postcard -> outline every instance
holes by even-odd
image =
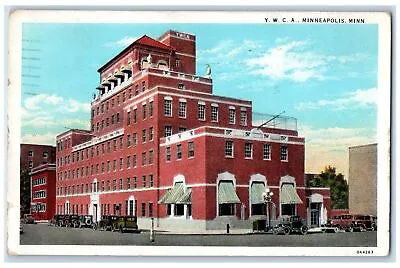
[[[8,255],[194,256],[387,256],[390,251],[390,186],[391,14],[382,12],[262,12],[214,11],[115,11],[17,10],[9,16],[8,101]]]

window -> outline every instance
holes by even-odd
[[[172,135],[172,126],[165,126],[164,129],[164,136],[167,137]]]
[[[104,113],[104,102],[101,106],[101,113]]]
[[[186,130],[186,128],[184,127],[179,127],[178,130],[179,133],[187,131]]]
[[[126,167],[129,168],[130,168],[130,156],[127,156]]]
[[[137,188],[137,178],[135,177],[133,177],[133,188]]]
[[[282,145],[281,148],[281,161],[288,161],[288,149],[286,145]]]
[[[168,99],[165,99],[164,102],[164,115],[168,117],[172,117],[172,100]]]
[[[245,143],[245,158],[252,158],[252,143]]]
[[[146,165],[146,152],[143,152],[142,155],[142,166]]]
[[[123,158],[120,158],[120,170],[124,169],[123,168]]]
[[[133,144],[136,145],[137,145],[137,133],[133,133]]]
[[[179,103],[179,107],[178,116],[182,118],[186,118],[186,102],[184,102],[180,101]]]
[[[231,108],[229,108],[229,123],[231,124],[235,124],[235,109]]]
[[[188,158],[194,157],[194,142],[188,142]]]
[[[43,153],[43,158],[47,158],[48,156],[48,152],[46,151],[44,152]]]
[[[231,157],[235,156],[233,154],[233,141],[226,141],[225,146],[225,156],[227,157]]]
[[[113,161],[113,170],[116,171],[117,161],[115,158]]]
[[[181,159],[182,157],[182,145],[180,144],[178,144],[176,148],[177,148],[177,159]]]
[[[133,111],[133,123],[136,123],[137,121],[137,109],[136,107]]]
[[[145,120],[146,118],[146,104],[143,104],[142,107],[142,119]]]
[[[105,169],[105,164],[106,163],[102,162],[102,173],[104,173]]]
[[[241,110],[240,117],[240,123],[242,126],[246,126],[247,124],[247,112],[245,110]]]
[[[205,104],[199,104],[198,107],[198,119],[201,120],[205,120]]]
[[[130,111],[128,111],[127,114],[127,125],[129,126],[131,122]]]
[[[110,191],[111,190],[110,181],[111,180],[107,180],[107,191]]]
[[[154,129],[155,128],[151,127],[149,129],[149,141],[152,141],[154,138]]]
[[[142,132],[142,143],[145,143],[146,141],[146,129],[143,129]]]
[[[114,99],[115,98],[111,99],[111,107],[114,107]]]
[[[103,180],[101,183],[101,191],[104,192],[105,190],[105,183]]]
[[[123,97],[122,101],[125,102],[126,100],[126,94],[124,90],[123,95]]]
[[[150,101],[149,104],[149,116],[152,117],[153,115],[153,101]]]
[[[235,204],[229,203],[225,204],[219,204],[219,216],[230,216],[235,215]]]
[[[184,204],[175,204],[174,209],[174,215],[177,216],[183,216],[184,214]]]
[[[131,135],[128,134],[127,137],[127,147],[131,146]]]
[[[122,190],[123,188],[123,181],[122,177],[119,181],[119,189]]]
[[[271,158],[271,151],[270,144],[264,144],[263,147],[263,159],[268,160],[272,159]]]
[[[142,81],[142,91],[143,93],[146,89],[146,82],[144,81]]]
[[[180,65],[180,59],[176,59],[175,62],[175,67],[179,67]]]
[[[139,84],[135,85],[135,95],[138,95],[139,93],[139,85],[137,85]]]
[[[113,148],[115,152],[117,148],[117,141],[115,138],[113,141]]]
[[[108,127],[110,123],[109,122],[109,118],[106,118],[106,126]]]
[[[145,188],[146,186],[146,177],[144,174],[142,177],[142,187]]]
[[[149,217],[152,217],[153,215],[153,203],[149,203]]]
[[[115,115],[112,115],[111,120],[111,124],[114,124],[115,120]]]
[[[166,147],[166,161],[170,161],[171,159],[171,147]]]
[[[29,168],[33,168],[33,161],[29,161]]]
[[[110,161],[107,161],[107,172],[110,172],[110,165],[111,167]]]
[[[109,109],[109,102],[107,100],[106,105],[106,111],[110,110]]]
[[[218,106],[212,106],[211,109],[211,121],[216,122],[218,122]]]
[[[107,151],[110,152],[111,152],[111,142],[108,142],[107,145]]]
[[[137,165],[137,157],[135,153],[133,156],[133,167],[136,167]]]
[[[124,148],[123,147],[123,137],[120,137],[120,149]],[[93,155],[92,154],[92,156],[93,156]]]
[[[114,179],[113,182],[113,191],[116,191],[117,186],[116,183],[116,179]]]
[[[178,89],[185,89],[185,88],[184,84],[180,83],[178,85]]]
[[[149,164],[153,164],[153,150],[150,150],[149,153]]]
[[[153,187],[154,185],[153,176],[151,173],[149,176],[149,187]]]
[[[145,203],[141,203],[141,216],[144,217],[146,216],[146,212],[145,214],[146,210],[146,204]]]

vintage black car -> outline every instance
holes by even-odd
[[[98,229],[102,231],[104,230],[109,231],[109,230],[113,230],[114,223],[116,222],[119,216],[113,215],[103,215],[100,220],[98,226],[99,227]]]
[[[359,232],[368,231],[373,231],[377,230],[376,219],[376,218],[370,215],[355,215],[354,218],[353,227],[354,225],[354,230],[361,231]]]
[[[55,218],[56,216],[55,221],[56,221],[55,225],[60,227],[65,226],[64,222],[65,218],[66,215],[56,215]]]
[[[283,234],[287,235],[293,233],[299,233],[304,235],[308,233],[308,228],[303,219],[299,216],[281,216],[279,219],[279,223],[275,226],[273,228],[273,233],[276,234]]]
[[[55,215],[49,220],[48,225],[51,226],[58,226],[58,222],[60,217],[61,216],[57,214]]]
[[[77,226],[77,227],[82,228],[94,228],[93,217],[92,215],[81,215],[78,217]]]
[[[127,231],[129,231],[138,232],[137,217],[135,216],[119,216],[117,220],[114,222],[112,231],[120,231],[121,233]]]

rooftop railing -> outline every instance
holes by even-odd
[[[254,127],[261,126],[268,128],[279,129],[290,130],[297,131],[297,119],[293,117],[286,116],[280,115],[278,116],[276,115],[253,112],[252,115],[252,123]]]

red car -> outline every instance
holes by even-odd
[[[355,217],[354,215],[346,214],[342,214],[344,215],[335,216],[330,220],[326,226],[329,227],[333,227],[335,231],[336,232],[338,232],[340,230],[344,230],[349,232],[353,232],[355,227],[354,225]]]
[[[370,215],[355,215],[354,225],[354,229],[360,231],[366,231],[368,230],[373,231],[377,230],[376,217],[374,217]]]

